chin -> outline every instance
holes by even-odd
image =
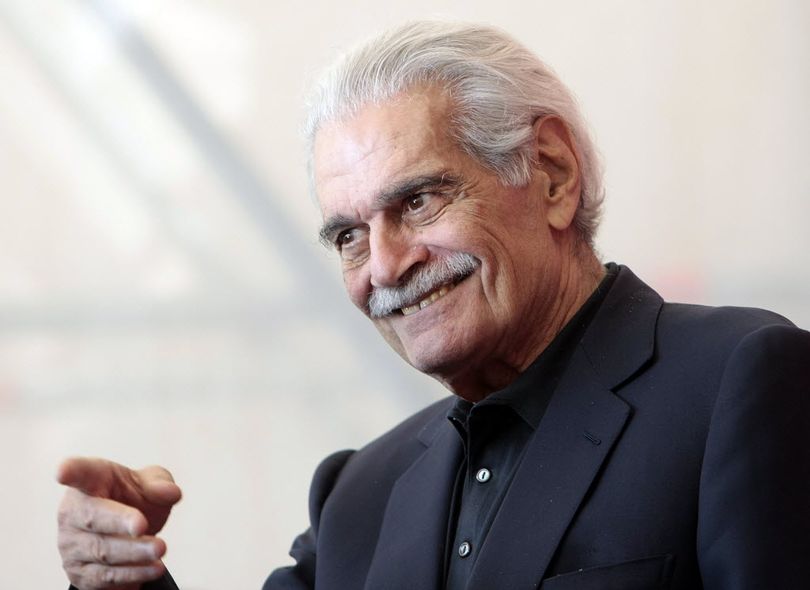
[[[403,356],[410,365],[420,372],[431,376],[442,382],[446,381],[449,375],[454,375],[462,368],[469,365],[468,359],[469,355],[465,355],[458,352],[451,355],[447,349],[430,351],[426,350],[414,351]]]

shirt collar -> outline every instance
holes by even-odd
[[[530,366],[505,388],[495,391],[479,402],[474,404],[459,397],[448,412],[447,417],[457,427],[466,425],[468,418],[472,412],[479,412],[495,406],[507,406],[520,416],[532,429],[536,429],[544,413],[549,400],[555,389],[574,350],[581,340],[587,328],[610,289],[618,273],[618,265],[609,262],[606,266],[606,273],[592,294]]]

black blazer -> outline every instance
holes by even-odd
[[[810,335],[777,315],[762,310],[667,304],[624,266],[579,345],[528,448],[474,565],[469,589],[615,590],[678,589],[798,589],[810,586],[805,560],[810,559]],[[298,564],[272,573],[264,590],[316,588],[320,590],[432,590],[441,588],[450,495],[461,450],[460,439],[445,417],[451,398],[428,407],[361,450],[332,455],[315,472],[310,499],[311,528],[296,540],[291,553]]]
[[[809,587],[810,526],[810,334],[770,311],[668,304],[624,266],[578,346],[517,471],[483,546],[478,551],[469,587],[473,590],[514,590],[781,589],[792,590]],[[295,540],[291,553],[297,564],[271,573],[263,590],[437,590],[441,588],[450,497],[461,450],[460,439],[445,417],[452,398],[431,405],[357,452],[344,451],[327,458],[316,471],[310,493],[311,528]]]

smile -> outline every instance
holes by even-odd
[[[452,289],[454,285],[451,284],[447,284],[442,286],[414,305],[403,307],[400,311],[405,316],[411,315],[429,306],[442,297]]]

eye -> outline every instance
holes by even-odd
[[[347,262],[358,262],[366,256],[368,249],[368,233],[366,228],[360,227],[354,227],[340,231],[334,239],[334,245],[343,260]]]
[[[349,246],[357,238],[354,234],[354,229],[349,229],[340,232],[337,236],[335,240],[335,245],[338,250],[341,250],[345,246]]]
[[[447,202],[440,193],[430,192],[422,192],[407,197],[402,203],[402,215],[411,223],[424,223],[432,221],[435,217],[443,209]]]
[[[418,211],[425,206],[427,198],[425,193],[414,195],[406,199],[404,204],[406,211],[410,212],[414,212]]]

